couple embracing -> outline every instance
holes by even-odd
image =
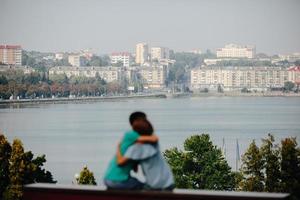
[[[129,120],[132,130],[125,133],[121,141],[118,146],[116,155],[114,156],[109,165],[104,178],[104,182],[108,189],[133,190],[143,189],[158,190],[172,190],[174,187],[174,182],[172,173],[168,165],[164,159],[159,149],[158,138],[154,133],[153,127],[147,119],[146,114],[142,112],[135,112],[130,115]],[[146,182],[142,182],[131,176],[131,170],[137,172],[138,168],[138,165],[140,165]]]

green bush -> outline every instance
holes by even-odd
[[[78,180],[77,179],[78,184],[85,185],[97,185],[97,184],[94,177],[93,172],[90,171],[87,167],[88,166],[85,166],[80,173]]]

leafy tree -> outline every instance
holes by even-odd
[[[300,151],[298,147],[297,149],[297,145],[296,138],[287,138],[281,141],[281,175],[282,185],[281,183],[282,192],[288,192],[293,193],[300,197]]]
[[[300,66],[300,59],[299,59],[294,62],[294,63],[296,66]]]
[[[1,190],[0,197],[3,193],[3,199],[8,200],[18,200],[22,198],[23,185],[26,184],[38,182],[53,183],[57,183],[53,179],[52,174],[44,169],[42,169],[43,163],[46,162],[45,155],[39,156],[34,159],[31,151],[24,152],[23,146],[20,140],[15,139],[11,147],[3,135],[0,135],[0,156],[1,162],[0,167],[0,175],[1,177],[0,182]]]
[[[18,200],[22,198],[22,190],[24,179],[25,173],[27,166],[26,167],[27,162],[24,159],[24,150],[21,141],[17,139],[13,140],[11,156],[10,160],[9,173],[10,185],[9,185],[4,193],[4,198],[8,200]],[[29,169],[32,166],[28,166]]]
[[[7,99],[11,96],[10,95],[8,91],[8,85],[1,85],[0,83],[0,98],[3,99]]]
[[[101,66],[107,66],[111,64],[110,61],[110,57],[108,55],[105,55],[101,56]]]
[[[205,88],[200,91],[200,92],[204,93],[208,93],[209,91],[209,89],[207,88]]]
[[[35,72],[33,72],[27,75],[24,75],[24,83],[33,84],[37,84],[41,81],[41,77],[39,73]]]
[[[270,134],[269,134],[267,139],[263,139],[263,142],[261,147],[260,150],[263,157],[263,163],[265,171],[265,178],[264,183],[265,181],[265,191],[270,192],[279,192],[280,190],[280,170],[279,155],[279,151],[276,144],[275,146],[274,143],[274,137]]]
[[[88,166],[85,166],[80,173],[79,177],[77,181],[78,181],[78,184],[85,185],[95,185],[97,184],[94,177],[93,172],[90,171],[87,167]]]
[[[218,93],[223,93],[224,91],[224,90],[221,85],[222,84],[218,84],[218,88],[217,89]]]
[[[95,56],[95,55],[91,57],[90,61],[88,61],[87,66],[101,66],[102,62],[101,58],[99,56]]]
[[[58,60],[57,59],[53,65],[54,66],[71,66],[70,63],[69,63],[67,58],[63,58],[63,59]]]
[[[64,74],[58,74],[54,75],[51,75],[49,78],[51,81],[56,82],[60,84],[68,83],[69,81],[68,77]]]
[[[116,93],[117,93],[121,91],[121,87],[119,83],[117,82],[111,82],[107,84],[107,92],[109,93],[113,93],[111,94]]]
[[[6,188],[9,184],[9,160],[11,153],[11,147],[9,143],[4,136],[5,135],[0,135],[0,199],[2,199],[2,195]]]
[[[203,134],[201,135],[195,135],[185,140],[184,145],[184,151],[178,150],[177,148],[173,148],[165,151],[164,155],[166,159],[171,167],[175,178],[175,183],[177,188],[211,189],[216,190],[234,190],[235,186],[235,178],[227,162],[224,158],[220,149],[213,145],[208,134]]]
[[[245,58],[241,59],[235,58],[237,59],[227,60],[218,61],[216,65],[221,66],[241,66],[239,67],[246,66],[272,66],[272,65],[271,61],[264,61],[249,59]]]
[[[112,64],[112,66],[118,67],[122,67],[123,66],[123,62],[122,61],[118,61],[117,63]]]
[[[244,93],[249,93],[250,91],[245,87],[241,89],[241,92]]]
[[[31,151],[29,151],[24,154],[25,160],[33,166],[32,169],[34,170],[27,170],[24,177],[24,182],[25,184],[37,182],[42,183],[56,183],[56,181],[54,180],[52,175],[51,172],[47,171],[46,170],[42,168],[44,164],[46,161],[45,155],[39,156],[38,156],[35,158],[33,158],[33,155]]]
[[[262,173],[264,163],[263,162],[262,158],[262,154],[256,144],[254,139],[245,153],[242,157],[242,166],[241,171],[244,177],[240,184],[241,189],[245,191],[263,191],[264,189],[263,180],[264,182],[264,176],[263,171]]]
[[[3,84],[8,84],[8,80],[7,79],[4,75],[0,75],[0,85]]]
[[[292,91],[295,86],[295,84],[293,82],[289,81],[288,81],[284,83],[284,89],[283,87],[284,91],[290,92],[288,91]]]

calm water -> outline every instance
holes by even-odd
[[[47,161],[46,168],[52,172],[56,180],[60,183],[71,183],[75,173],[79,172],[85,164],[95,173],[98,183],[101,183],[101,179],[109,161],[115,152],[117,144],[125,130],[129,130],[128,117],[131,112],[137,110],[145,111],[154,125],[156,132],[160,138],[162,149],[176,146],[181,148],[184,140],[190,135],[200,133],[209,133],[215,144],[221,147],[223,138],[225,139],[226,149],[226,157],[230,165],[235,169],[236,139],[240,142],[240,153],[244,152],[250,142],[254,139],[258,142],[269,133],[273,133],[278,140],[285,137],[296,136],[299,143],[300,135],[300,98],[268,97],[207,97],[202,98],[160,99],[143,99],[120,101],[109,101],[89,103],[53,104],[30,105],[19,107],[1,107],[0,112],[0,128],[11,142],[16,136],[22,140],[27,150],[31,150],[36,154],[46,154]]]

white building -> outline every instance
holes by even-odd
[[[240,59],[234,58],[212,58],[214,59],[207,58],[209,59],[204,59],[204,61],[203,61],[207,66],[212,65],[216,65],[219,63],[217,62],[228,61],[235,61]]]
[[[254,58],[255,56],[255,51],[256,51],[254,46],[244,46],[233,44],[229,44],[222,48],[218,48],[217,51],[217,57],[220,58]]]
[[[202,54],[202,51],[199,49],[194,49],[190,51],[189,52],[189,53],[200,54]]]
[[[11,65],[0,65],[0,72],[2,72],[10,70],[22,71],[25,74],[30,74],[36,71],[31,67],[27,66]]]
[[[81,55],[77,54],[72,54],[68,56],[68,62],[73,66],[82,66],[83,64],[83,57]]]
[[[244,88],[260,90],[265,90],[269,88],[278,88],[283,87],[285,82],[290,81],[295,82],[299,77],[300,71],[291,68],[290,70],[280,67],[202,67],[195,69],[191,70],[191,89],[195,90],[203,88],[216,88],[220,85],[227,90],[231,90]]]
[[[293,53],[291,54],[283,55],[279,55],[279,60],[282,61],[287,60],[289,62],[294,62],[298,60],[300,60],[300,53]]]
[[[110,55],[111,62],[112,64],[116,64],[120,62],[124,65],[122,66],[129,67],[131,63],[131,57],[130,53],[126,52],[115,52]]]
[[[62,66],[58,66],[56,67],[50,68],[49,72],[49,76],[55,75],[64,74],[69,78],[72,76],[77,76],[92,77],[96,77],[98,73],[98,75],[107,82],[109,82],[120,81],[121,77],[121,69],[117,67],[76,67]]]
[[[55,53],[55,59],[58,60],[62,60],[64,58],[65,54],[63,53]]]
[[[152,47],[151,50],[151,58],[152,62],[154,60],[160,61],[162,59],[169,59],[169,49],[165,47]]]
[[[166,67],[161,65],[157,66],[151,66],[143,67],[139,68],[139,72],[138,72],[141,76],[144,82],[144,87],[148,87],[150,89],[163,89],[161,88],[165,87],[165,82],[167,75]]]
[[[148,61],[148,53],[149,55],[148,50],[149,52],[148,44],[146,43],[138,43],[136,46],[136,53],[135,57],[136,55],[135,62],[138,64],[142,64]]]

